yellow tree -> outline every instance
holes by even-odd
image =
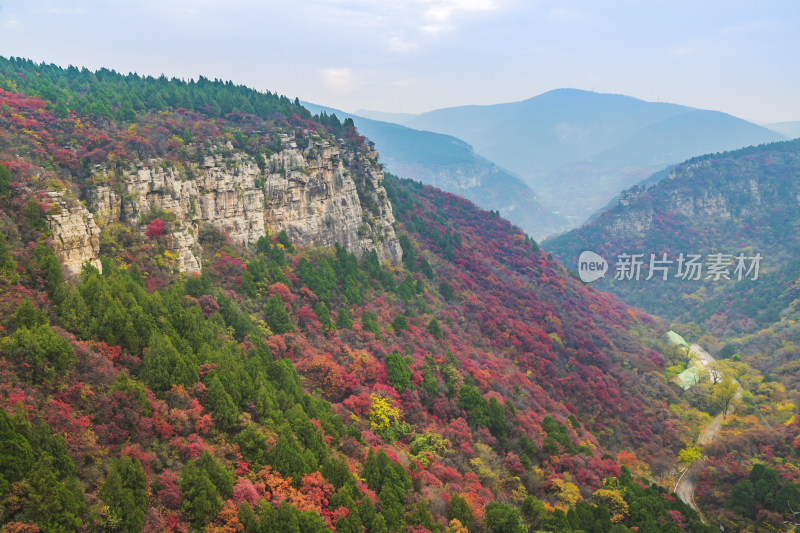
[[[576,485],[562,479],[557,478],[552,481],[554,487],[557,491],[556,495],[559,501],[563,503],[568,508],[574,507],[581,499],[580,491]]]
[[[449,523],[449,525],[445,532],[446,533],[468,533],[469,531],[466,526],[462,525],[462,524],[458,519],[454,518]]]
[[[678,458],[680,462],[686,464],[688,468],[695,462],[702,458],[702,453],[700,447],[693,446],[682,449],[678,454]]]
[[[372,431],[381,436],[387,442],[391,442],[400,438],[408,432],[409,428],[408,424],[401,420],[399,409],[391,404],[390,400],[376,394],[371,395],[372,402],[371,409],[369,416]]]
[[[720,382],[715,385],[713,390],[712,397],[716,405],[719,406],[722,411],[723,419],[726,419],[728,411],[735,397],[739,387],[730,375],[725,375]]]
[[[611,521],[614,523],[622,522],[629,513],[628,505],[618,491],[605,488],[597,490],[593,494],[593,499],[594,503],[600,504],[606,507],[609,511],[611,515]]]

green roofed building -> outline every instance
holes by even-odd
[[[677,344],[688,348],[689,344],[676,332],[669,330],[667,334],[669,341],[673,344]]]
[[[673,378],[673,381],[685,391],[687,390],[699,382],[701,378],[701,374],[697,366],[692,365],[688,368]]]

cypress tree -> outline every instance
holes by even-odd
[[[236,422],[238,418],[238,410],[230,395],[227,392],[216,374],[214,374],[210,382],[206,396],[206,401],[207,405],[214,414],[215,419],[219,422],[221,427],[226,429],[232,427]]]
[[[61,300],[61,294],[63,290],[63,276],[60,263],[52,249],[41,241],[35,245],[32,257],[34,266],[40,270],[44,281],[44,288],[47,293],[57,305]]]
[[[383,511],[382,515],[385,519],[388,530],[393,531],[402,531],[404,526],[404,515],[402,503],[394,491],[386,485],[381,491],[379,495],[379,502]]]
[[[48,323],[47,315],[44,311],[39,309],[34,306],[30,299],[26,297],[18,304],[14,314],[14,327],[25,327],[31,329]]]
[[[345,308],[341,308],[338,313],[336,320],[336,328],[341,329],[351,329],[353,325],[353,320],[351,319],[349,311]]]
[[[180,489],[183,495],[183,501],[180,508],[195,528],[200,529],[218,514],[224,505],[216,487],[212,482],[205,470],[198,467],[194,460],[190,460],[184,467],[181,473]]]
[[[443,339],[443,333],[438,322],[434,316],[429,322],[426,329],[434,338],[439,339]]]
[[[398,315],[391,324],[395,332],[399,332],[403,330],[408,330],[409,327],[406,315]]]
[[[16,262],[15,262],[8,246],[5,234],[0,230],[0,276],[5,276],[9,282],[16,283],[19,276],[16,271],[17,267]]]
[[[469,529],[471,529],[473,517],[472,512],[465,498],[458,494],[456,494],[451,497],[449,504],[447,516],[448,522],[456,518],[463,525]]]
[[[27,202],[23,209],[23,214],[26,220],[27,227],[39,232],[44,233],[48,231],[48,226],[40,204],[32,195]]]
[[[268,299],[265,310],[266,320],[271,330],[276,334],[282,334],[293,330],[294,327],[279,295],[275,294]]]
[[[111,513],[119,520],[118,527],[114,530],[129,533],[141,531],[144,523],[144,517],[147,506],[147,478],[140,462],[127,457],[114,461],[98,496],[109,508]]]
[[[733,488],[730,499],[728,500],[727,504],[730,509],[739,514],[750,517],[752,515],[755,502],[755,491],[752,482],[747,479],[736,484]]]
[[[319,320],[322,325],[324,330],[327,332],[331,331],[335,329],[328,307],[321,300],[315,305],[314,310]]]
[[[411,381],[412,373],[404,357],[400,355],[396,350],[385,357],[385,364],[387,371],[387,377],[397,392],[401,394],[411,386]]]
[[[291,432],[288,430],[281,432],[275,445],[267,458],[268,462],[279,472],[285,476],[292,477],[297,483],[306,472],[306,464],[301,450]]]
[[[143,366],[143,371],[145,380],[148,386],[155,391],[168,391],[172,384],[171,375],[178,362],[179,354],[170,341],[169,337],[156,333],[151,337],[149,345],[144,355]]]
[[[206,449],[197,462],[198,467],[205,471],[209,478],[216,488],[223,499],[227,499],[231,497],[233,490],[233,478],[229,471],[223,467]]]
[[[0,197],[8,195],[10,192],[11,174],[7,167],[1,164],[0,165]]]
[[[81,517],[84,513],[86,508],[86,502],[82,487],[76,478],[72,477],[62,481],[56,475],[53,468],[52,459],[47,455],[43,455],[37,461],[27,478],[30,485],[27,504],[17,519],[21,522],[30,521],[35,523],[42,531],[76,532],[80,530],[83,524]]]
[[[253,274],[249,270],[245,270],[242,274],[241,283],[241,288],[243,293],[251,298],[255,298],[257,295],[257,288],[255,283]]]
[[[34,463],[34,458],[31,446],[27,439],[15,430],[11,419],[4,410],[0,408],[0,493],[4,494],[11,484],[22,479],[27,475]]]

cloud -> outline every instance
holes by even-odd
[[[428,4],[428,8],[423,11],[423,18],[420,28],[424,31],[430,33],[435,33],[452,28],[453,24],[452,19],[457,15],[461,13],[488,11],[495,9],[498,7],[494,0],[429,0],[421,3]]]
[[[352,69],[348,68],[327,68],[320,71],[324,84],[331,90],[339,92],[348,92],[353,90],[358,84],[354,76]]]
[[[390,51],[399,52],[409,52],[414,50],[418,48],[418,43],[413,42],[406,40],[403,36],[399,35],[390,36],[387,42],[388,48]]]
[[[410,87],[414,85],[415,81],[411,79],[400,79],[386,83],[389,87],[404,88]]]
[[[329,14],[328,18],[336,19],[350,26],[374,31],[388,50],[401,53],[415,51],[431,36],[458,29],[460,16],[496,10],[515,0],[397,0],[388,2],[384,0],[317,0],[317,5],[325,8]]]
[[[83,14],[84,10],[78,7],[70,8],[65,8],[49,7],[47,8],[43,8],[40,12],[50,15],[57,15],[55,16],[64,15],[76,15]]]

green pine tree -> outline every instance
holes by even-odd
[[[14,327],[24,327],[31,329],[48,323],[47,314],[43,311],[34,306],[30,299],[26,297],[17,305],[14,315]]]
[[[257,287],[253,275],[249,270],[245,270],[242,274],[241,285],[241,289],[244,294],[254,299],[257,295]]]
[[[155,391],[166,391],[170,389],[173,383],[171,377],[180,357],[177,351],[170,340],[167,336],[156,333],[150,339],[149,345],[144,354],[143,367],[144,378],[148,386]]]
[[[62,480],[57,477],[52,464],[52,458],[46,455],[42,455],[35,464],[32,471],[26,477],[30,485],[27,503],[17,519],[21,522],[29,521],[34,522],[42,531],[76,532],[80,530],[83,524],[82,517],[86,509],[86,503],[83,489],[76,477],[72,477]]]
[[[44,288],[47,293],[56,304],[60,303],[64,289],[62,272],[60,262],[51,248],[42,242],[38,242],[34,247],[32,258],[33,265],[41,275],[44,283]],[[31,276],[34,273],[30,271]]]
[[[461,524],[469,529],[472,529],[473,514],[471,509],[465,498],[458,494],[456,494],[451,497],[449,504],[447,516],[448,522],[456,518]]]
[[[206,403],[221,427],[227,429],[235,425],[238,418],[238,410],[231,397],[225,389],[217,375],[213,374],[206,395]]]
[[[26,223],[29,228],[42,233],[47,233],[49,230],[46,219],[42,211],[42,208],[38,201],[31,195],[28,200],[23,209],[23,214],[26,220]]]
[[[278,334],[282,334],[295,329],[281,299],[280,295],[274,294],[268,299],[265,310],[266,320],[273,333]]]
[[[217,488],[212,482],[205,470],[198,467],[195,461],[191,460],[186,463],[181,473],[180,487],[183,498],[181,510],[195,528],[200,529],[216,516],[222,508],[223,504]]]
[[[314,308],[315,313],[323,327],[323,329],[327,332],[333,331],[335,328],[328,308],[324,302],[318,301]]]
[[[386,356],[384,361],[387,371],[387,377],[397,392],[401,394],[411,386],[411,381],[412,373],[410,368],[404,357],[400,355],[396,350]]]
[[[431,318],[428,324],[426,329],[434,338],[439,339],[443,339],[443,333],[438,322],[435,318]]]
[[[12,255],[4,233],[0,230],[0,275],[6,278],[11,284],[15,284],[19,278],[17,271],[17,265]]]
[[[353,324],[353,320],[351,319],[349,311],[345,308],[341,308],[337,314],[336,323],[336,328],[341,329],[352,329]]]
[[[0,197],[7,196],[11,191],[10,185],[12,177],[10,172],[8,168],[4,165],[0,163]]]
[[[116,518],[115,522],[117,526],[113,531],[132,533],[141,531],[144,523],[144,516],[148,501],[147,496],[148,482],[142,466],[139,462],[128,457],[124,457],[113,462],[105,481],[99,493],[99,497],[109,508],[110,513]]]
[[[287,430],[281,432],[275,445],[267,457],[268,462],[279,472],[285,476],[290,476],[297,483],[306,472],[307,466],[300,448],[291,432]]]
[[[34,463],[33,451],[29,442],[25,437],[17,432],[13,425],[12,420],[4,410],[0,408],[0,494],[5,494],[12,484],[26,477]]]
[[[197,466],[205,472],[218,491],[223,500],[231,497],[233,490],[233,478],[229,471],[226,470],[206,449],[197,461]]]
[[[401,314],[396,317],[392,323],[392,326],[395,331],[399,333],[401,331],[409,329],[408,321],[406,316]]]
[[[403,505],[396,492],[386,485],[381,491],[379,495],[379,503],[383,511],[382,513],[389,531],[396,532],[402,531],[405,525],[405,518],[403,510]]]

